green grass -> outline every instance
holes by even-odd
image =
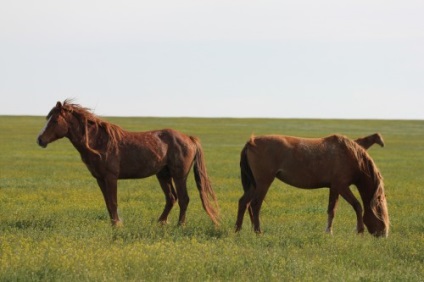
[[[216,229],[202,209],[192,174],[188,183],[191,200],[187,214],[186,227],[177,227],[178,205],[171,213],[169,226],[162,226],[155,223],[164,206],[164,196],[155,178],[120,181],[118,191],[120,216],[124,219],[125,228],[111,229],[100,190],[68,140],[60,140],[41,150],[34,141],[45,120],[41,117],[0,117],[0,281],[266,281],[424,281],[424,121],[306,120],[248,119],[130,118],[106,118],[128,130],[144,130],[164,128],[174,128],[201,138],[210,177],[219,199],[222,217],[222,226]],[[334,236],[325,235],[328,189],[300,190],[276,181],[269,191],[261,212],[263,235],[257,236],[251,231],[249,219],[245,217],[244,229],[238,235],[233,232],[238,200],[242,194],[238,162],[241,148],[252,133],[257,135],[275,133],[308,137],[316,137],[339,133],[355,138],[376,132],[382,133],[386,143],[386,148],[373,147],[369,151],[384,176],[392,227],[388,239],[377,239],[368,234],[361,236],[354,234],[355,218],[353,209],[341,199],[335,219]]]

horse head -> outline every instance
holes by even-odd
[[[46,118],[47,120],[46,124],[39,134],[37,138],[37,144],[42,147],[46,148],[48,144],[58,139],[65,137],[68,133],[69,127],[66,117],[69,115],[69,111],[64,108],[61,102],[57,102],[56,106],[50,111]]]
[[[385,197],[384,190],[379,188],[376,192],[371,202],[370,208],[366,207],[365,209],[363,218],[365,226],[368,228],[369,233],[377,237],[387,237],[389,232],[390,223],[388,215],[386,198]]]
[[[368,230],[370,234],[374,235],[376,237],[387,237],[388,235],[388,229],[385,222],[377,216],[376,216],[371,212],[367,213],[366,211],[363,217],[364,223]]]

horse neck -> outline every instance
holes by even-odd
[[[367,137],[369,138],[364,138],[364,148],[368,149],[370,147],[375,143],[374,138],[373,138]]]
[[[367,167],[362,171],[362,175],[358,184],[356,185],[360,194],[365,205],[366,202],[365,208],[369,207],[369,205],[374,198],[376,194],[380,194],[382,189],[384,193],[384,186],[383,181],[377,167],[373,163],[368,160],[367,163]]]
[[[367,149],[372,146],[374,142],[374,138],[366,137],[362,138],[358,138],[356,141],[359,145],[366,149]]]
[[[89,153],[95,153],[87,147],[87,137],[89,141],[88,143],[92,143],[93,140],[98,140],[99,136],[98,136],[101,132],[100,128],[94,129],[95,125],[93,124],[84,122],[81,117],[79,117],[72,115],[72,117],[69,121],[69,128],[67,137],[73,145],[80,153],[81,155]]]
[[[364,208],[367,208],[372,200],[376,190],[377,189],[376,184],[373,180],[372,176],[366,175],[368,176],[363,176],[360,182],[356,184],[356,185],[361,196],[362,200],[364,204]]]

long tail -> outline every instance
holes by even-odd
[[[194,174],[197,187],[198,188],[203,207],[215,225],[219,226],[219,210],[215,193],[211,185],[209,178],[207,174],[203,152],[200,142],[196,137],[190,137],[196,146],[196,153],[194,161]]]
[[[256,183],[251,169],[247,158],[247,150],[250,143],[248,141],[244,147],[241,153],[240,161],[241,179],[243,188],[245,192],[246,192],[252,188],[256,187]]]

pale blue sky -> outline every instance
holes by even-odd
[[[2,2],[0,8],[0,115],[46,115],[56,101],[71,97],[84,106],[93,108],[97,114],[107,116],[164,116],[231,117],[322,118],[419,119],[424,119],[424,0],[382,1],[366,0],[346,1],[312,0],[290,1],[210,0],[152,1],[90,1],[35,1],[15,0]]]

